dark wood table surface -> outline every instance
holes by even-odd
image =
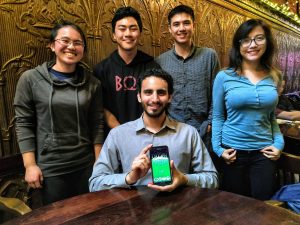
[[[9,221],[5,224],[42,224],[46,225],[55,224],[78,224],[82,225],[97,224],[131,224],[137,224],[142,225],[147,224],[194,225],[217,225],[222,224],[255,225],[253,224],[272,225],[281,224],[287,225],[300,224],[300,216],[285,209],[269,205],[261,201],[230,193],[212,189],[188,188],[183,188],[170,193],[159,193],[150,189],[141,187],[137,189],[115,189],[85,194],[51,204],[37,209],[25,215]]]

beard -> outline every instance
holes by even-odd
[[[165,105],[164,105],[160,103],[161,104],[157,104],[162,107],[155,111],[148,111],[147,109],[147,105],[143,104],[142,103],[142,107],[143,109],[145,114],[150,117],[153,118],[157,118],[161,116],[162,114],[167,113],[167,110],[170,104],[169,103]]]

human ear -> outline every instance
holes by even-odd
[[[141,97],[139,92],[137,95],[138,102],[141,103]]]

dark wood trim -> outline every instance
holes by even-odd
[[[23,172],[24,170],[22,156],[21,154],[16,154],[16,155],[4,157],[0,158],[0,176],[14,174],[19,172]]]

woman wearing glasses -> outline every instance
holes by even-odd
[[[103,114],[101,88],[99,81],[86,70],[79,63],[83,56],[86,49],[86,41],[83,31],[76,25],[67,21],[59,21],[51,31],[49,47],[55,55],[55,61],[46,62],[39,66],[24,73],[19,79],[14,102],[16,117],[16,129],[20,150],[22,154],[26,171],[25,178],[30,187],[41,189],[43,203],[48,204],[72,196],[88,192],[88,180],[91,174],[94,161],[100,151],[103,140]]]
[[[212,135],[213,149],[218,156],[223,158],[224,164],[222,173],[221,188],[227,191],[256,198],[261,200],[270,199],[274,192],[275,182],[275,161],[280,157],[280,153],[284,146],[284,142],[275,118],[274,112],[278,99],[278,94],[276,88],[277,83],[281,80],[280,73],[273,67],[272,62],[274,51],[274,45],[270,29],[263,21],[256,19],[251,19],[241,24],[234,35],[230,55],[230,62],[228,68],[218,73],[214,82],[213,93],[213,112]]]

